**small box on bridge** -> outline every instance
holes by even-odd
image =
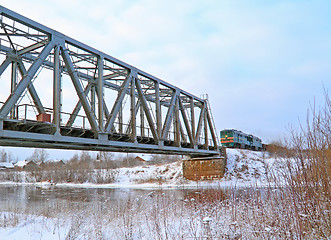
[[[37,121],[44,122],[49,122],[50,124],[51,120],[51,114],[43,113],[41,113],[37,115]]]

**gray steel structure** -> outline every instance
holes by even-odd
[[[9,95],[0,94],[0,145],[30,147],[127,152],[134,152],[189,155],[194,156],[211,156],[219,154],[218,141],[208,101],[195,96],[128,64],[78,41],[18,14],[0,5],[0,51],[3,61],[0,67],[0,89],[7,87]],[[72,98],[64,99],[63,92],[67,91],[68,81],[71,85]],[[36,120],[36,116],[52,116],[52,120],[48,122],[42,119]],[[76,106],[65,106],[76,97]],[[39,93],[51,91],[44,100]],[[37,90],[42,85],[48,87]],[[43,76],[42,71],[50,76]],[[44,107],[48,103],[51,108]]]

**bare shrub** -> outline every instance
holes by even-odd
[[[289,150],[283,142],[279,140],[280,141],[274,141],[268,144],[266,148],[266,150],[269,154],[269,156],[276,157],[288,157],[289,153]]]

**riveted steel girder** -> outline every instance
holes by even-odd
[[[99,150],[106,151],[159,153],[197,155],[202,156],[215,155],[219,153],[217,137],[209,105],[206,100],[200,98],[133,66],[36,22],[0,6],[0,63],[0,86],[12,85],[6,99],[0,99],[0,145],[73,149]],[[44,93],[41,85],[51,89],[52,98]],[[11,69],[11,76],[8,76],[8,69]],[[0,97],[7,94],[0,91]],[[16,75],[16,68],[21,75]],[[33,117],[34,112],[39,115]]]

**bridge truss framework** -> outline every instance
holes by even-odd
[[[5,8],[0,5],[0,51],[2,58],[0,69],[0,145],[13,146],[126,152],[160,153],[165,154],[181,154],[195,156],[210,156],[219,154],[218,141],[209,105],[207,99],[202,99],[115,58]]]

